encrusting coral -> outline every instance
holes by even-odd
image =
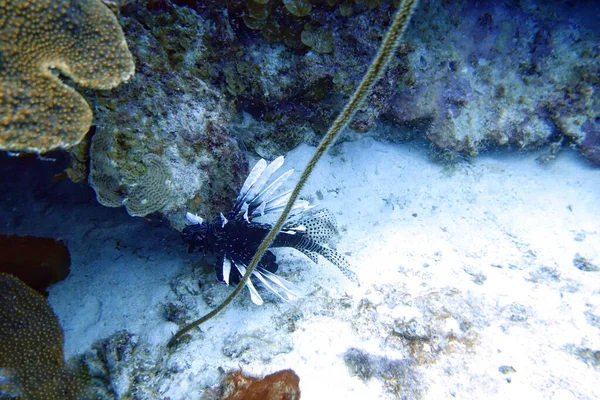
[[[7,385],[10,393],[17,393],[22,400],[66,400],[78,398],[85,388],[85,382],[80,376],[69,371],[66,367],[63,352],[63,332],[56,317],[45,298],[18,279],[8,274],[0,273],[0,374],[8,381]]]
[[[110,89],[127,80],[134,72],[134,63],[121,29],[114,14],[100,0],[26,0],[20,1],[0,0],[0,130],[0,149],[5,150],[42,153],[57,148],[67,148],[78,143],[88,131],[92,122],[92,111],[83,97],[59,78],[57,71],[83,86],[99,89]]]
[[[99,203],[111,207],[126,207],[130,215],[145,215],[158,211],[178,230],[186,223],[182,209],[189,209],[200,214],[212,214],[230,205],[231,199],[249,167],[238,143],[228,130],[232,107],[219,92],[202,80],[189,74],[183,67],[189,62],[188,58],[171,57],[173,48],[188,46],[202,48],[199,38],[207,24],[194,11],[184,7],[178,7],[178,20],[171,22],[170,14],[149,11],[141,4],[132,3],[121,8],[120,21],[135,59],[137,72],[128,83],[108,92],[95,93],[95,132],[91,137],[88,181],[95,190]],[[156,172],[165,178],[156,180],[160,185],[150,199],[146,181]],[[167,19],[166,26],[161,26],[167,33],[156,36],[159,29],[153,21]],[[179,24],[188,28],[176,31]]]

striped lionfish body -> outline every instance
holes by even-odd
[[[277,190],[294,171],[290,170],[271,181],[271,177],[283,164],[285,157],[281,156],[268,164],[263,158],[256,164],[245,181],[232,210],[225,215],[221,214],[210,223],[193,214],[187,212],[186,217],[193,225],[186,226],[181,233],[184,241],[189,244],[190,252],[196,249],[215,254],[219,261],[215,268],[217,279],[228,285],[238,283],[263,239],[273,226],[268,220],[278,216],[285,206],[292,190],[276,195]],[[294,203],[291,215],[269,248],[293,248],[303,253],[317,264],[319,254],[335,265],[352,281],[358,282],[346,259],[327,244],[338,232],[336,223],[332,214],[326,209],[314,210],[306,200],[299,200]],[[266,251],[246,284],[249,290],[253,303],[261,305],[263,301],[252,280],[253,277],[264,287],[285,300],[295,300],[301,295],[297,286],[275,274],[278,268],[276,257],[271,251]]]

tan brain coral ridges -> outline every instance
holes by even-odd
[[[57,148],[67,148],[76,144],[84,137],[92,122],[93,114],[85,99],[71,87],[63,83],[57,73],[63,74],[82,86],[100,89],[110,89],[131,77],[135,69],[133,59],[115,15],[99,0],[0,0],[0,149],[4,150],[42,153]]]

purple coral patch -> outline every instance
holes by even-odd
[[[592,122],[589,120],[582,125],[582,130],[587,133],[580,146],[581,151],[585,158],[594,164],[600,167],[600,127],[598,126],[598,122]]]

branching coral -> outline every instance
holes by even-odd
[[[16,151],[44,152],[57,148],[67,148],[78,143],[89,130],[92,120],[92,111],[82,96],[56,76],[58,71],[82,86],[101,89],[109,89],[128,79],[134,72],[134,64],[116,17],[100,0],[26,0],[20,1],[0,0],[0,107],[0,149]]]

